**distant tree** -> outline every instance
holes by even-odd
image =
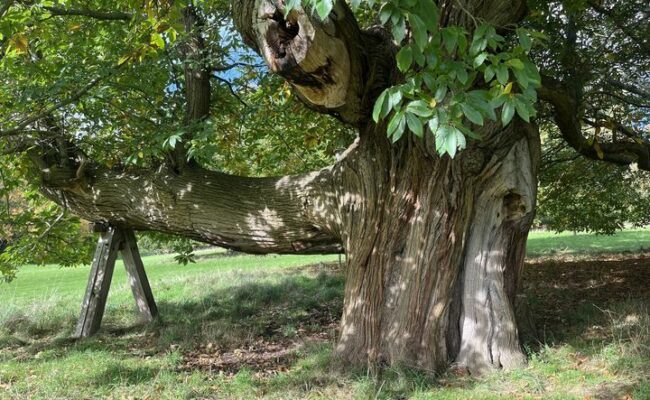
[[[518,340],[513,304],[524,257],[526,237],[535,214],[541,149],[539,125],[587,158],[650,171],[648,123],[648,21],[645,1],[565,2],[392,0],[385,2],[351,2],[323,0],[281,2],[234,0],[233,8],[221,1],[95,1],[4,1],[0,7],[0,55],[0,134],[6,168],[33,193],[36,188],[60,206],[58,222],[21,237],[37,238],[60,227],[59,241],[79,220],[65,215],[171,234],[251,253],[347,253],[344,314],[337,353],[350,363],[401,364],[437,371],[454,362],[473,371],[517,367],[526,362]],[[266,76],[259,57],[247,51],[233,31],[231,15],[244,43],[261,55],[267,67],[288,83]],[[0,257],[4,270],[31,256],[12,250]],[[55,216],[37,208],[30,210],[34,218]],[[4,183],[3,191],[16,190],[18,183]],[[261,178],[271,172],[301,174]],[[340,147],[348,147],[327,167]]]

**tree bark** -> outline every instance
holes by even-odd
[[[87,170],[83,180],[75,179],[73,170],[52,168],[43,176],[43,191],[50,198],[86,219],[93,221],[105,221],[120,227],[129,227],[135,230],[154,230],[178,235],[248,253],[325,253],[340,252],[341,248],[328,219],[331,212],[327,203],[327,194],[330,190],[332,169],[330,168],[308,174],[275,178],[253,178],[239,177],[190,166],[178,172],[173,166],[164,166],[156,170],[137,169],[122,171],[102,169]]]
[[[477,148],[466,152],[454,159],[431,157],[411,142],[382,150],[370,145],[349,161],[354,165],[345,172],[346,193],[341,200],[342,241],[348,255],[343,319],[337,353],[351,363],[404,365],[437,372],[453,361],[477,374],[492,368],[512,368],[523,364],[525,359],[519,344],[513,308],[519,273],[523,264],[526,238],[534,214],[539,143],[536,131],[529,126],[517,124],[498,136],[509,136],[510,140],[496,144],[493,153]]]

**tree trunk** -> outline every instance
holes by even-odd
[[[534,213],[536,189],[536,173],[539,144],[531,127],[520,125],[506,132],[513,140],[500,144],[499,150],[490,155],[478,149],[467,152],[452,160],[448,157],[429,157],[412,144],[382,151],[374,146],[361,147],[359,156],[354,158],[344,180],[348,184],[342,210],[343,229],[342,240],[348,256],[343,319],[337,353],[347,361],[357,363],[404,365],[437,372],[454,360],[476,374],[491,368],[510,368],[522,365],[525,360],[519,344],[513,308],[519,273],[523,264],[526,238]]]

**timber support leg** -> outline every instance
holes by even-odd
[[[79,338],[91,336],[99,330],[104,312],[116,260],[121,250],[128,278],[138,309],[144,321],[151,322],[158,314],[157,309],[138,249],[134,233],[130,230],[123,230],[116,227],[104,226],[96,224],[93,229],[100,232],[100,236],[95,253],[80,316],[76,328],[75,337]]]
[[[124,239],[122,245],[122,255],[128,278],[129,283],[139,312],[142,318],[146,322],[150,322],[157,317],[158,313],[157,307],[145,272],[144,266],[139,253],[135,236],[132,230],[122,231]]]

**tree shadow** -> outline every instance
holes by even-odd
[[[126,366],[118,362],[114,362],[109,365],[93,376],[88,383],[97,387],[119,385],[134,385],[144,383],[153,380],[157,375],[160,369],[156,368],[143,366],[133,367]]]
[[[388,398],[407,397],[417,392],[449,387],[470,390],[481,383],[475,379],[452,371],[438,376],[406,368],[386,368],[378,375],[370,375],[365,369],[344,369],[332,352],[341,312],[344,280],[340,273],[328,266],[292,269],[272,281],[251,281],[213,290],[202,290],[199,296],[174,301],[162,300],[158,302],[161,318],[151,324],[123,325],[121,320],[109,318],[95,337],[77,341],[53,331],[47,336],[28,344],[21,338],[6,348],[28,348],[27,362],[40,352],[40,360],[69,357],[88,352],[110,352],[112,362],[93,376],[89,384],[100,386],[123,383],[136,384],[152,381],[162,368],[169,368],[178,373],[202,372],[212,376],[250,374],[250,386],[269,394],[280,394],[288,390],[304,394],[320,388],[353,385],[374,396]],[[650,259],[628,259],[580,262],[548,262],[526,265],[523,292],[527,297],[537,331],[537,339],[526,343],[534,357],[542,354],[544,347],[571,343],[577,351],[588,356],[622,338],[609,331],[600,333],[594,326],[610,327],[620,322],[624,330],[627,314],[616,320],[608,310],[625,314],[642,313],[640,308],[615,309],[615,305],[635,297],[647,313],[650,302]],[[176,354],[171,366],[132,366],[132,362],[149,357],[165,357]],[[637,368],[650,369],[648,357],[628,366],[623,353],[614,364],[626,369]],[[603,387],[595,390],[605,393],[616,388]],[[639,347],[648,346],[647,339]]]
[[[529,264],[524,268],[522,293],[527,297],[528,305],[536,326],[536,338],[531,338],[526,344],[530,346],[551,345],[578,338],[595,339],[594,325],[608,325],[612,318],[606,311],[617,303],[626,302],[632,299],[649,304],[650,298],[650,257],[626,257],[620,256],[614,259],[566,262],[554,260]]]

